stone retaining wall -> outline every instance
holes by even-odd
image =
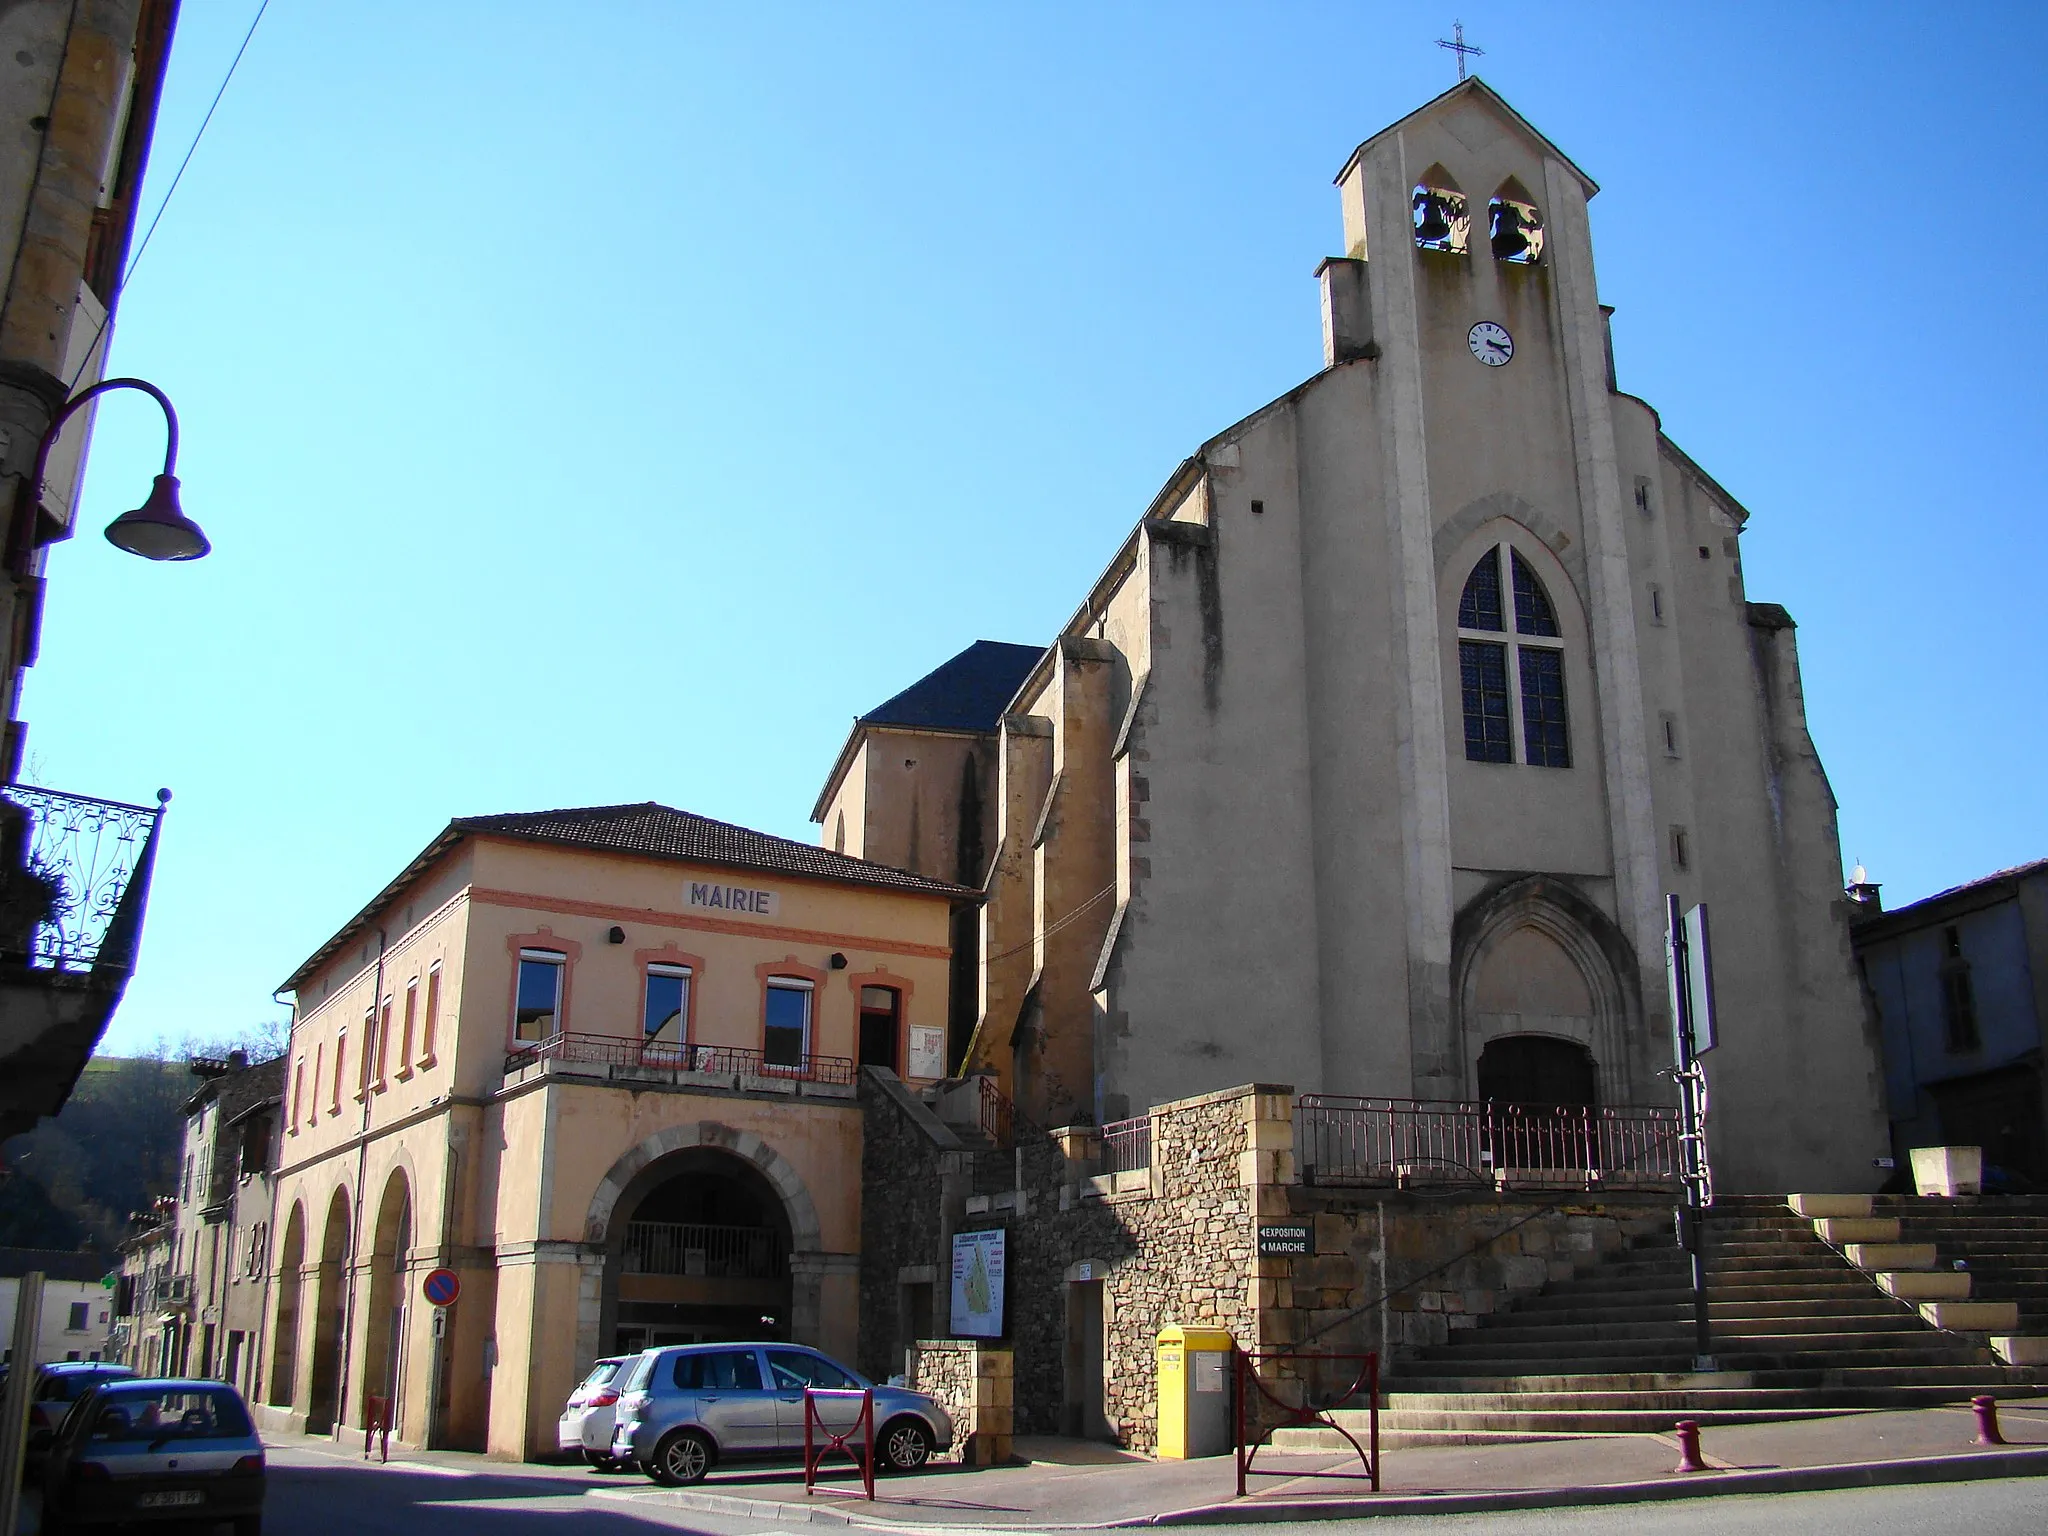
[[[1013,1452],[1013,1356],[1010,1350],[976,1340],[929,1339],[918,1341],[912,1350],[911,1386],[938,1399],[954,1422],[954,1444],[937,1459],[989,1466],[1010,1460]]]
[[[1297,1348],[1326,1353],[1380,1353],[1383,1371],[1544,1284],[1579,1273],[1671,1220],[1668,1193],[1444,1192],[1304,1187],[1295,1182],[1291,1088],[1249,1085],[1154,1108],[1150,1167],[1113,1176],[1097,1174],[1096,1132],[1084,1126],[1048,1133],[1021,1128],[1015,1153],[998,1154],[1021,1187],[1003,1194],[977,1193],[963,1154],[936,1145],[928,1109],[917,1123],[899,1094],[870,1096],[864,1232],[862,1368],[880,1377],[896,1369],[880,1347],[903,1267],[924,1262],[937,1272],[935,1325],[945,1328],[952,1231],[1006,1228],[1006,1345],[1015,1352],[1010,1424],[1018,1434],[1103,1434],[1142,1452],[1156,1448],[1155,1336],[1168,1325],[1223,1327],[1243,1349]],[[1093,1423],[1076,1309],[1098,1285],[1102,1307],[1102,1421]],[[1341,1366],[1262,1366],[1264,1384],[1283,1402],[1299,1401],[1309,1381],[1325,1392]],[[1313,1232],[1310,1254],[1259,1259],[1255,1250],[1259,1222],[1306,1222]],[[933,1353],[981,1346],[939,1340],[919,1345],[919,1369],[950,1383],[955,1367]]]

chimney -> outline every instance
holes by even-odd
[[[1866,869],[1859,863],[1851,872],[1849,884],[1845,887],[1845,894],[1862,909],[1856,916],[1856,921],[1882,914],[1881,884],[1869,880]]]

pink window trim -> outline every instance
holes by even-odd
[[[571,998],[575,969],[582,955],[582,945],[576,941],[556,936],[550,927],[542,925],[536,932],[508,935],[506,943],[510,964],[507,1011],[504,1015],[507,1052],[523,1049],[540,1042],[521,1042],[516,1035],[517,1001],[520,951],[524,949],[551,951],[563,955],[563,977],[556,1032],[564,1034],[573,1015]]]

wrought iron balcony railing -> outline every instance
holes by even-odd
[[[1586,1188],[1620,1184],[1667,1184],[1678,1178],[1679,1124],[1676,1110],[1654,1106],[1586,1107],[1303,1095],[1295,1115],[1296,1150],[1303,1183],[1412,1186],[1583,1184]]]
[[[848,1058],[808,1055],[782,1061],[771,1059],[763,1051],[729,1047],[637,1040],[630,1037],[564,1032],[507,1053],[503,1069],[508,1074],[542,1061],[623,1067],[646,1071],[788,1079],[845,1086],[856,1082],[856,1064]]]
[[[140,922],[140,901],[125,902],[132,885],[146,899],[154,832],[169,792],[160,792],[158,807],[143,807],[23,785],[0,788],[0,959],[44,970],[75,973],[132,969]]]

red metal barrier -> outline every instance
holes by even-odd
[[[1289,1471],[1259,1475],[1369,1481],[1372,1491],[1381,1491],[1379,1436],[1378,1365],[1377,1354],[1324,1354],[1277,1350],[1235,1351],[1235,1445],[1238,1496],[1243,1497],[1257,1451],[1266,1446],[1274,1432],[1281,1428],[1321,1427],[1341,1435],[1359,1456],[1366,1470],[1361,1474],[1334,1471],[1312,1472]],[[1283,1402],[1259,1376],[1259,1367],[1284,1362],[1316,1369],[1333,1366],[1342,1367],[1335,1379],[1350,1381],[1341,1391],[1319,1391],[1312,1381],[1303,1380],[1304,1402],[1299,1405]],[[1369,1410],[1369,1449],[1333,1419],[1332,1414],[1361,1396]],[[1248,1412],[1254,1405],[1253,1391],[1276,1411],[1280,1418],[1252,1440],[1247,1436]]]
[[[381,1436],[381,1460],[388,1463],[392,1405],[390,1398],[377,1396],[365,1396],[364,1459],[369,1460],[372,1442]]]
[[[844,1452],[860,1468],[867,1500],[874,1501],[874,1471],[875,1439],[872,1389],[828,1389],[805,1387],[804,1392],[804,1456],[805,1486],[807,1497],[813,1492],[818,1468],[824,1458],[835,1451]],[[862,1405],[853,1425],[843,1434],[833,1432],[824,1422],[817,1408],[818,1399],[841,1400],[858,1399]],[[861,1440],[858,1454],[848,1445],[857,1435]]]

